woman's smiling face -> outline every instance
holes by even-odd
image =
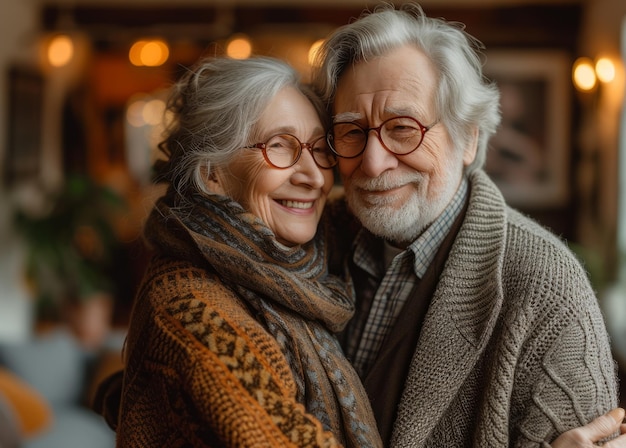
[[[271,166],[266,162],[260,149],[243,149],[228,166],[228,169],[217,173],[223,192],[238,202],[246,209],[261,219],[275,234],[278,241],[288,246],[292,246],[309,242],[314,236],[329,192],[332,187],[334,178],[332,169],[322,169],[317,166],[309,150],[304,149],[298,162],[289,168],[279,169]],[[266,142],[276,134],[288,133],[296,137],[303,143],[310,143],[324,136],[325,131],[313,105],[301,92],[291,87],[286,87],[272,99],[263,113],[256,127],[255,142]]]

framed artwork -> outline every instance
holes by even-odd
[[[31,67],[13,66],[8,70],[8,106],[7,141],[4,168],[4,182],[8,186],[38,177],[40,171],[41,157],[44,81],[42,74],[36,69]]]
[[[569,196],[569,173],[571,98],[569,87],[570,62],[566,53],[555,51],[525,51],[513,50],[488,52],[484,69],[485,75],[497,83],[501,94],[502,122],[497,132],[490,141],[485,168],[511,205],[523,208],[542,208],[565,206]]]

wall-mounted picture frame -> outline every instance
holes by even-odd
[[[484,71],[485,75],[496,82],[500,90],[501,96],[502,123],[489,143],[485,168],[487,172],[499,187],[509,204],[520,208],[533,209],[565,206],[569,198],[571,95],[569,84],[570,61],[567,53],[559,51],[528,51],[518,50],[504,51],[488,51]]]
[[[39,175],[41,167],[41,155],[44,95],[44,78],[41,72],[36,68],[28,66],[14,65],[9,68],[7,80],[8,96],[7,142],[4,167],[4,183],[8,186],[36,179]]]

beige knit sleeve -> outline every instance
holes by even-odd
[[[542,296],[535,298],[537,308],[522,356],[518,360],[516,379],[520,400],[512,403],[514,415],[523,416],[517,424],[521,436],[514,445],[521,447],[539,446],[537,442],[550,442],[565,431],[581,426],[618,405],[617,366],[612,356],[611,348],[603,317],[594,294],[581,267],[569,257],[554,257],[551,284],[545,284]],[[523,391],[529,391],[525,400]]]

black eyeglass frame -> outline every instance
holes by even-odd
[[[314,145],[324,138],[328,144],[328,140],[326,136],[322,136],[310,143],[303,143],[294,135],[287,133],[281,133],[270,136],[265,143],[256,143],[250,146],[246,146],[247,149],[261,149],[265,161],[272,167],[278,169],[286,169],[295,165],[299,160],[301,158],[303,149],[309,150],[316,165],[317,166],[322,169],[330,169],[337,165],[338,161],[336,152],[330,147],[331,154],[335,156],[334,162],[329,166],[322,166],[317,160],[314,154]],[[289,136],[299,143],[299,151],[293,162],[287,166],[278,166],[271,162],[267,154],[267,143],[271,141],[274,138],[279,136]]]
[[[427,126],[423,125],[420,121],[413,117],[409,116],[394,116],[385,120],[377,127],[366,128],[356,122],[339,122],[333,123],[326,135],[327,143],[336,156],[346,159],[350,159],[358,157],[363,154],[367,146],[369,139],[369,135],[371,131],[376,131],[377,137],[384,149],[395,155],[402,156],[411,154],[419,148],[423,142],[427,132],[440,122],[438,120]],[[399,153],[392,150],[386,145],[382,138],[381,131],[382,128],[385,124],[394,119],[409,119],[415,122],[420,130],[421,134],[420,142],[410,151],[403,153]],[[341,155],[335,148],[333,142],[334,141],[333,130],[334,126],[342,124],[349,124],[357,127],[364,131],[365,139],[362,149],[357,154],[349,156]]]

